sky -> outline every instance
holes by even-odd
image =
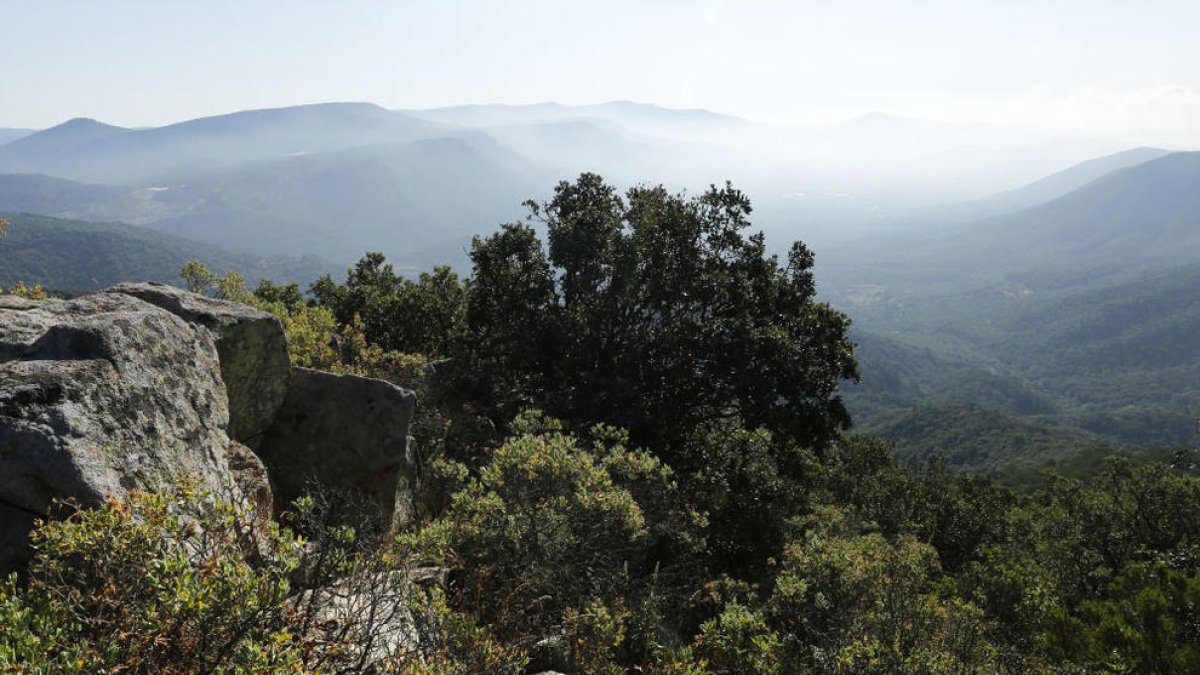
[[[81,115],[124,126],[149,126],[244,109],[329,101],[371,101],[390,108],[420,108],[467,103],[596,102],[628,99],[671,107],[704,108],[768,122],[834,121],[874,112],[934,119],[1065,130],[1150,143],[1200,147],[1200,3],[1195,0],[1057,0],[982,2],[967,0],[737,0],[606,0],[602,3],[555,0],[338,0],[207,0],[198,3],[151,0],[0,0],[0,126],[42,128]]]

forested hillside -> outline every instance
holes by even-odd
[[[625,0],[22,2],[0,0],[0,660],[4,675],[1200,675],[1200,0],[1016,2]]]
[[[1200,250],[1199,153],[1174,153],[1115,170],[1074,191],[1039,206],[967,225],[863,244],[852,262],[835,250],[824,277],[834,303],[854,315],[863,373],[862,384],[847,386],[847,398],[860,430],[895,439],[906,457],[941,451],[952,465],[974,469],[1024,463],[1038,457],[1063,460],[1098,448],[1170,448],[1192,443],[1199,402],[1192,384],[1200,372],[1200,356],[1194,346],[1195,288],[1200,276],[1194,264]]]
[[[1140,280],[1068,295],[1059,299],[1023,302],[987,320],[945,324],[948,335],[891,339],[863,331],[856,332],[863,380],[846,388],[849,405],[861,430],[897,440],[903,453],[922,457],[934,450],[943,453],[952,465],[973,469],[1025,462],[1037,457],[1066,456],[1094,446],[1176,447],[1193,442],[1195,412],[1200,406],[1194,383],[1200,374],[1200,352],[1193,337],[1199,329],[1195,289],[1200,282],[1200,268],[1192,266],[1152,275]],[[1030,434],[1057,437],[1058,442],[1032,449]],[[984,465],[968,458],[979,456],[985,447],[996,451]],[[977,417],[963,415],[964,407],[976,409]]]
[[[42,286],[55,291],[75,293],[103,288],[122,281],[177,281],[179,269],[187,260],[198,259],[217,269],[239,270],[253,281],[265,277],[293,279],[301,281],[314,279],[329,269],[329,264],[315,258],[260,257],[231,253],[216,246],[207,245],[147,229],[123,224],[73,221],[27,214],[0,214],[8,223],[4,237],[0,237],[0,288],[19,283]]]

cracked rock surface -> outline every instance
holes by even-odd
[[[28,533],[35,519],[48,515],[55,500],[74,499],[86,508],[136,489],[155,491],[176,481],[180,474],[190,474],[219,496],[253,506],[265,523],[274,508],[314,489],[350,495],[357,510],[347,520],[388,522],[411,511],[411,489],[415,467],[407,437],[415,403],[415,394],[381,380],[290,367],[286,341],[280,322],[273,316],[241,304],[204,297],[161,284],[126,284],[71,300],[32,300],[0,295],[0,571],[21,566],[29,558]]]
[[[69,300],[31,301],[0,296],[0,501],[7,513],[0,521],[0,555],[18,558],[27,523],[18,514],[45,515],[56,498],[75,498],[85,505],[97,505],[109,496],[120,497],[132,488],[155,489],[174,480],[179,471],[191,472],[212,490],[227,491],[232,484],[227,463],[229,410],[213,334],[157,307],[124,294],[104,292]],[[13,560],[0,560],[0,565],[11,566]]]

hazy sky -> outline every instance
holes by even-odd
[[[489,1],[207,0],[198,3],[154,0],[0,0],[0,126],[43,127],[80,115],[123,125],[154,125],[233,110],[335,100],[366,100],[392,108],[437,106],[469,102],[596,102],[623,98],[675,107],[701,107],[769,121],[830,120],[876,111],[934,118],[1045,126],[1161,143],[1200,144],[1200,0],[883,1],[823,0],[761,1]]]

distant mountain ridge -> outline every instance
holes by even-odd
[[[64,156],[90,144],[126,134],[131,130],[106,124],[90,118],[74,118],[48,129],[35,132],[13,141],[0,148],[0,157],[16,157],[18,162],[30,159],[40,161],[44,158],[55,158]]]
[[[328,151],[364,145],[410,141],[443,132],[437,125],[365,103],[340,103],[245,111],[197,119],[160,127],[141,129],[121,129],[90,120],[74,120],[0,147],[0,173],[40,173],[87,182],[135,184],[164,180],[179,179],[232,167],[241,163],[278,158],[298,153]]]
[[[1117,170],[1141,164],[1171,154],[1170,150],[1151,147],[1139,147],[1088,160],[1038,180],[1024,187],[1002,193],[982,201],[999,210],[1012,211],[1048,202],[1063,196]]]
[[[345,261],[375,247],[413,268],[461,258],[468,239],[522,213],[518,206],[525,199],[544,196],[556,181],[587,171],[599,172],[619,186],[662,182],[671,190],[699,191],[728,179],[755,199],[757,224],[781,247],[800,237],[825,249],[825,241],[844,240],[853,227],[883,222],[890,212],[879,202],[893,197],[839,187],[847,181],[865,189],[879,176],[861,168],[839,168],[827,176],[779,158],[791,151],[802,157],[857,148],[871,155],[871,162],[911,176],[914,157],[958,142],[969,148],[987,146],[990,138],[1024,139],[1024,133],[1004,129],[875,115],[840,125],[768,125],[703,110],[678,110],[647,104],[618,101],[577,107],[552,103],[519,106],[474,105],[422,110],[388,110],[371,103],[329,103],[236,112],[143,129],[125,129],[81,118],[0,146],[0,174],[35,174],[97,186],[120,187],[125,193],[92,190],[95,201],[84,204],[81,190],[49,189],[33,209],[65,217],[128,221],[247,251],[314,252]],[[9,195],[0,184],[0,207],[27,209],[29,193]],[[67,202],[52,203],[56,192]],[[424,171],[413,162],[429,163]]]
[[[636,132],[664,126],[691,125],[749,125],[748,121],[742,118],[701,109],[682,109],[668,108],[652,104],[627,101],[613,101],[604,103],[585,105],[568,105],[551,102],[521,105],[489,104],[474,104],[423,109],[405,109],[398,111],[412,116],[442,123],[467,126],[483,126],[583,119],[595,119],[610,120]]]
[[[36,132],[37,130],[32,129],[14,128],[0,128],[0,146],[27,136]]]

